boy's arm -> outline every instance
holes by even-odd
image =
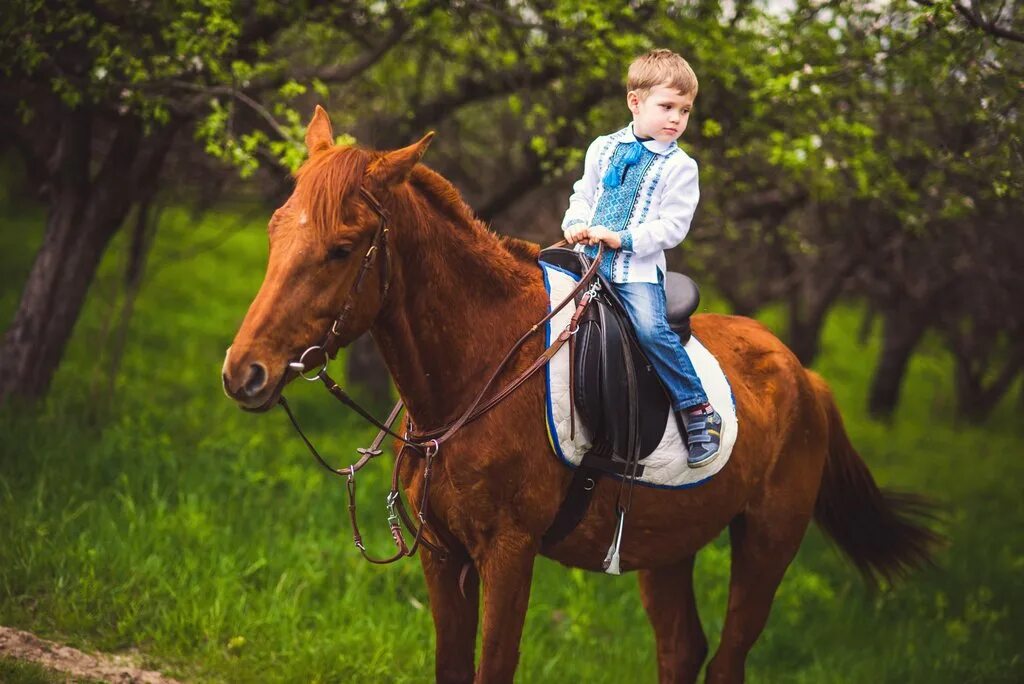
[[[571,226],[579,224],[588,225],[592,214],[593,204],[599,181],[598,166],[598,160],[601,139],[600,137],[591,144],[586,153],[583,176],[573,185],[573,193],[569,199],[569,206],[562,221],[561,227],[564,231]]]
[[[679,166],[666,176],[662,190],[658,219],[642,223],[620,234],[622,239],[622,250],[633,252],[639,256],[646,256],[677,246],[687,235],[699,198],[698,170],[696,162],[687,156]]]

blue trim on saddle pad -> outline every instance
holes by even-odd
[[[551,368],[550,363],[545,364],[545,408],[547,420],[547,429],[549,440],[553,450],[561,462],[572,469],[576,467],[565,456],[558,441],[556,428],[553,415],[553,405],[551,399]],[[545,288],[548,294],[548,313],[551,313],[552,305],[550,295],[551,291],[547,268],[562,272],[578,283],[579,277],[569,271],[553,265],[538,262],[541,268]],[[545,339],[545,349],[551,345],[551,324],[550,319],[545,325],[544,333]]]

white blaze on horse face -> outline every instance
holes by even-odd
[[[226,350],[225,355],[224,362],[222,366],[222,378],[226,378],[230,356],[231,347],[229,346]],[[226,396],[233,398],[228,391],[226,382],[222,383],[222,388]]]

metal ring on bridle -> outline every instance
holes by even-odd
[[[289,364],[290,367],[298,371],[299,376],[303,379],[309,381],[316,381],[321,373],[326,370],[329,358],[321,345],[314,345],[305,350],[300,356],[297,362]],[[314,350],[319,350],[324,352],[324,361],[320,367],[313,376],[306,376],[310,369],[306,369],[306,364],[305,360],[307,355]]]
[[[424,450],[426,458],[430,458],[436,455],[439,451],[440,446],[437,439],[432,439],[425,444]]]

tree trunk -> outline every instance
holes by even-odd
[[[927,327],[920,318],[903,311],[892,310],[885,312],[883,320],[883,344],[881,353],[873,375],[869,396],[868,406],[870,415],[877,419],[889,419],[898,405],[902,384],[909,360]]]
[[[810,367],[820,351],[821,332],[828,312],[838,298],[845,280],[845,272],[834,275],[831,279],[809,275],[810,281],[802,286],[796,287],[790,296],[788,311],[788,325],[787,344],[805,367]]]
[[[128,213],[141,189],[155,183],[176,127],[172,125],[143,140],[141,123],[131,119],[120,120],[114,139],[94,176],[90,179],[89,168],[93,167],[91,115],[87,112],[66,112],[59,131],[60,139],[51,160],[50,208],[44,240],[26,282],[16,314],[0,348],[0,404],[13,397],[34,401],[45,395],[78,318],[88,290],[104,252]]]
[[[47,392],[54,370],[62,355],[101,257],[116,227],[96,221],[84,221],[79,197],[65,195],[57,200],[48,217],[45,240],[37,255],[24,289],[13,323],[5,336],[0,356],[0,401],[14,395],[29,399],[39,398]]]
[[[976,358],[953,343],[952,347],[956,361],[955,383],[958,413],[966,419],[981,420],[986,418],[1012,386],[1024,367],[1024,349],[1019,347],[1010,351],[1010,356],[997,372],[993,372],[991,367],[995,362],[985,356]],[[986,385],[985,378],[992,375],[990,382]]]
[[[804,308],[795,302],[791,302],[788,311],[788,345],[804,366],[809,367],[816,358],[820,350],[821,330],[829,307],[820,301],[807,306],[809,310],[806,315],[800,315]]]
[[[877,312],[872,304],[868,303],[865,308],[858,331],[858,342],[861,346],[865,346],[868,342],[874,327]]]

